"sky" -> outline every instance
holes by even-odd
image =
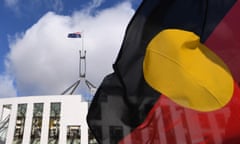
[[[120,49],[126,28],[136,9],[142,0],[50,0],[0,0],[0,15],[1,19],[0,26],[0,98],[23,96],[50,95],[59,95],[67,88],[79,79],[79,50],[83,49],[87,51],[86,56],[87,65],[86,70],[86,79],[98,87],[105,76],[113,71],[112,66]],[[80,87],[77,91],[78,94],[87,95],[88,91],[85,84],[81,80]],[[82,38],[73,39],[67,38],[68,33],[81,32]]]

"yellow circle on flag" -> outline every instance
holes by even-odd
[[[219,109],[226,105],[231,99],[233,92],[233,79],[229,70],[222,60],[208,48],[200,42],[199,36],[198,36],[192,32],[175,29],[167,29],[157,34],[150,42],[146,50],[146,54],[144,58],[143,67],[144,78],[149,85],[156,90],[165,95],[179,105],[199,111],[210,111]]]

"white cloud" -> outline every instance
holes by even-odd
[[[25,15],[25,16],[30,13],[35,13],[35,11],[37,11],[43,8],[56,12],[60,12],[63,11],[64,7],[62,0],[38,0],[23,2],[19,0],[4,0],[4,5],[13,11],[15,15],[20,17]]]
[[[101,4],[105,1],[103,0],[93,0],[89,2],[88,5],[84,10],[85,12],[89,14],[90,13],[94,10],[100,6],[101,6]]]
[[[18,13],[19,11],[19,5],[18,7],[19,0],[4,0],[4,4],[15,12]]]
[[[5,4],[10,7],[13,7],[17,5],[18,1],[19,0],[4,0]]]
[[[62,0],[47,0],[46,2],[50,3],[47,5],[52,6],[52,8],[55,12],[59,12],[63,10],[64,7],[63,4]]]
[[[99,85],[105,75],[112,72],[112,65],[120,48],[125,31],[127,25],[134,12],[129,2],[124,2],[114,7],[99,11],[95,16],[91,15],[84,10],[75,13],[71,16],[63,16],[50,12],[45,15],[35,24],[24,33],[20,35],[16,35],[15,39],[11,41],[10,49],[11,49],[7,59],[8,69],[15,77],[16,85],[19,95],[31,95],[54,94],[59,94],[65,90],[69,86],[78,79],[78,69],[79,55],[78,50],[81,49],[83,39],[84,47],[87,51],[86,57],[87,59],[87,74],[86,78],[97,86]],[[83,31],[83,38],[81,39],[70,39],[66,37],[69,32],[75,32],[78,31]]]
[[[13,80],[10,76],[6,75],[2,75],[2,77],[0,74],[0,98],[7,97],[13,97],[17,95],[16,92],[15,88],[13,84]]]

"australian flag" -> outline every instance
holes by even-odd
[[[76,32],[74,33],[70,33],[68,34],[68,38],[81,38],[81,33],[80,32]]]

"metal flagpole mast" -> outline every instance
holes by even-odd
[[[82,31],[81,35],[82,41],[82,46],[80,51],[79,49],[79,77],[81,78],[85,78],[86,76],[86,50],[84,48],[84,36]]]
[[[88,88],[91,95],[95,94],[96,88],[91,82],[86,79],[86,50],[84,48],[84,36],[82,31],[82,33],[78,32],[75,33],[72,33],[68,34],[68,38],[82,38],[82,46],[80,50],[79,51],[79,79],[69,87],[63,92],[60,94],[64,95],[68,93],[70,90],[70,93],[68,94],[72,95],[75,91],[78,86],[79,86],[81,79],[83,79]]]

